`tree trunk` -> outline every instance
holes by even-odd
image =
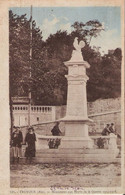
[[[13,105],[11,95],[10,93],[10,102],[9,100],[10,104],[10,124],[11,122],[10,127],[11,125],[10,130],[10,134],[11,136],[13,129],[13,124],[14,126],[13,122],[14,124],[13,113],[13,106],[12,108]]]

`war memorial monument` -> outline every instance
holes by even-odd
[[[112,133],[108,136],[89,136],[88,129],[89,124],[93,122],[92,120],[88,118],[87,109],[87,100],[86,85],[89,78],[86,74],[86,69],[91,67],[88,62],[84,61],[81,50],[85,45],[84,41],[80,41],[79,44],[77,36],[74,40],[73,45],[75,49],[72,51],[72,55],[70,60],[64,63],[68,68],[68,74],[66,76],[68,83],[67,105],[66,116],[59,119],[60,122],[64,122],[65,130],[65,136],[47,136],[37,135],[37,147],[39,152],[39,156],[36,160],[40,162],[51,163],[60,162],[68,162],[72,163],[73,162],[78,163],[87,162],[91,163],[102,162],[106,163],[107,162],[116,162],[116,157],[118,156],[119,150],[117,147],[117,135]],[[49,139],[60,139],[60,144],[57,149],[50,149],[49,147],[43,150],[42,142],[46,140],[46,145]],[[98,143],[104,143],[102,145]]]

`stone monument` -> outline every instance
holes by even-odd
[[[87,109],[87,102],[86,85],[88,78],[86,74],[86,69],[91,66],[83,59],[82,55],[81,50],[85,45],[84,41],[80,41],[78,44],[78,38],[76,37],[73,44],[75,49],[73,50],[71,58],[69,61],[65,62],[65,64],[68,68],[68,75],[66,75],[68,82],[67,105],[66,116],[59,120],[65,123],[65,136],[45,136],[37,135],[38,143],[39,143],[39,147],[37,151],[37,157],[36,162],[53,163],[71,162],[79,163],[86,162],[92,163],[103,162],[117,162],[117,157],[119,152],[116,141],[118,136],[111,134],[108,136],[88,136],[88,124],[93,121],[88,118]],[[56,140],[57,138],[61,140],[59,147],[55,149],[49,149],[48,140]],[[98,139],[102,142],[103,147],[101,149]],[[43,149],[43,141],[46,142],[46,148]],[[105,144],[103,145],[103,140],[105,140]]]
[[[68,75],[66,75],[66,77],[68,81],[68,86],[67,105],[66,116],[61,120],[65,122],[65,135],[61,141],[61,146],[59,147],[66,148],[92,148],[92,141],[89,136],[88,133],[88,124],[93,121],[88,118],[87,109],[87,103],[86,84],[88,79],[89,79],[87,75],[86,74],[86,69],[90,67],[91,66],[87,63],[89,62],[84,61],[81,51],[81,50],[85,45],[84,41],[80,41],[78,44],[78,39],[77,36],[74,40],[73,47],[74,45],[75,50],[73,50],[71,58],[69,61],[65,62],[65,64],[68,68]]]

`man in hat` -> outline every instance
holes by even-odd
[[[105,128],[103,130],[101,134],[104,136],[111,134],[110,133],[110,129],[109,131],[110,124],[107,124]]]

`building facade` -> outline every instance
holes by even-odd
[[[41,123],[48,121],[54,121],[55,119],[55,106],[31,106],[29,109],[29,106],[27,105],[22,105],[17,104],[13,105],[13,111],[14,125],[17,126],[26,126],[28,125],[29,115],[29,111],[30,113],[30,125],[33,125]],[[28,110],[30,109],[30,111]]]

